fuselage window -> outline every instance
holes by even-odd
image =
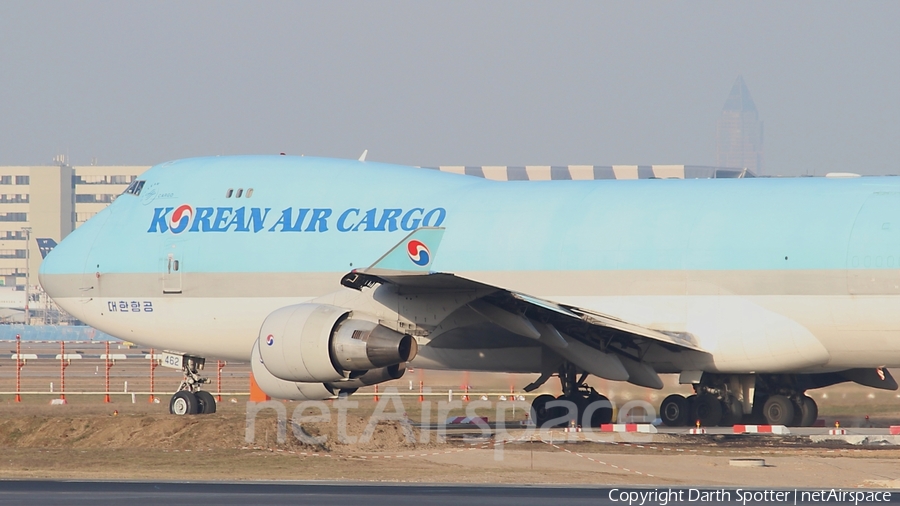
[[[236,193],[235,198],[241,198],[243,191],[244,190],[239,188]]]
[[[246,192],[246,198],[250,198],[252,196],[253,192],[253,188],[248,188]]]
[[[139,196],[143,187],[145,183],[145,180],[135,180],[127,187],[123,193],[132,195]]]
[[[231,198],[233,193],[233,189],[228,189],[226,192],[226,198]]]

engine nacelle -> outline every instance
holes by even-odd
[[[261,360],[258,347],[254,345],[251,357],[251,369],[254,380],[261,390],[271,397],[280,399],[297,400],[322,400],[335,398],[334,390],[322,383],[305,383],[285,381],[276,377],[269,372]]]
[[[349,309],[323,304],[299,304],[278,309],[268,316],[262,325],[257,345],[262,362],[267,370],[277,378],[291,382],[326,383],[345,379],[350,371],[364,371],[404,363],[415,358],[417,351],[416,342],[411,336],[399,333],[374,322],[352,318]]]
[[[335,382],[329,383],[328,387],[344,392],[349,391],[354,391],[361,387],[373,385],[392,380],[400,379],[405,373],[406,368],[405,364],[397,364],[386,367],[351,373],[349,377]]]

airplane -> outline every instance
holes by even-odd
[[[0,323],[25,323],[24,312],[26,299],[24,291],[17,290],[15,287],[0,286]]]
[[[898,389],[888,369],[900,364],[900,179],[891,177],[596,181],[494,181],[425,169],[362,161],[282,156],[222,156],[171,161],[150,168],[106,208],[65,238],[45,259],[39,273],[44,290],[67,312],[105,333],[176,355],[185,379],[170,401],[170,411],[178,415],[215,412],[215,400],[202,388],[205,359],[249,361],[255,381],[270,397],[296,400],[331,399],[402,375],[406,367],[534,374],[531,392],[555,376],[561,382],[562,396],[538,395],[531,404],[536,424],[559,423],[560,414],[592,426],[610,421],[612,409],[595,407],[608,399],[585,383],[592,376],[660,390],[663,374],[677,374],[680,383],[694,387],[694,396],[670,395],[659,405],[665,425],[727,425],[749,420],[805,427],[816,422],[818,407],[806,391],[848,381],[880,389]],[[558,400],[575,407],[561,412]]]
[[[50,251],[57,246],[57,242],[51,238],[37,238],[36,240],[38,245],[40,254],[42,259],[46,258]]]
[[[26,293],[14,286],[0,286],[0,323],[25,323],[25,319]],[[41,256],[44,258],[57,244],[52,238],[36,238]]]

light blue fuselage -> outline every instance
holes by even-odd
[[[558,302],[583,307],[653,329],[691,334],[715,357],[718,370],[759,369],[785,338],[811,354],[808,361],[777,360],[801,371],[900,364],[900,178],[831,178],[498,182],[430,170],[374,163],[299,157],[243,156],[189,159],[158,165],[146,172],[140,195],[125,194],[65,239],[46,259],[39,274],[49,294],[76,317],[114,336],[161,348],[247,360],[262,317],[289,302],[308,300],[341,290],[340,277],[353,269],[368,266],[417,226],[439,226],[447,229],[431,268]],[[739,342],[756,342],[735,355],[733,349]],[[753,347],[773,348],[757,356]]]

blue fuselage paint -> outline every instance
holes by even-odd
[[[181,161],[154,167],[141,176],[147,181],[141,196],[123,195],[104,211],[108,233],[90,249],[102,258],[103,272],[157,272],[157,259],[136,253],[157,249],[176,234],[197,243],[205,256],[192,269],[211,272],[310,271],[337,272],[373,261],[411,230],[423,226],[446,226],[446,239],[433,269],[445,271],[536,270],[761,270],[846,269],[849,236],[860,207],[873,193],[900,192],[898,178],[825,179],[821,178],[762,179],[500,182],[405,167],[351,161],[284,157],[227,157]],[[66,255],[90,234],[76,231],[52,253],[42,272],[49,274],[83,272],[83,255]],[[225,198],[227,189],[243,186],[255,189],[251,198]],[[860,256],[885,255],[874,242],[872,251],[859,251]],[[173,222],[173,212],[183,205],[191,209]],[[886,222],[894,220],[900,230],[900,215],[883,216]],[[83,228],[89,231],[100,219],[88,222]]]

